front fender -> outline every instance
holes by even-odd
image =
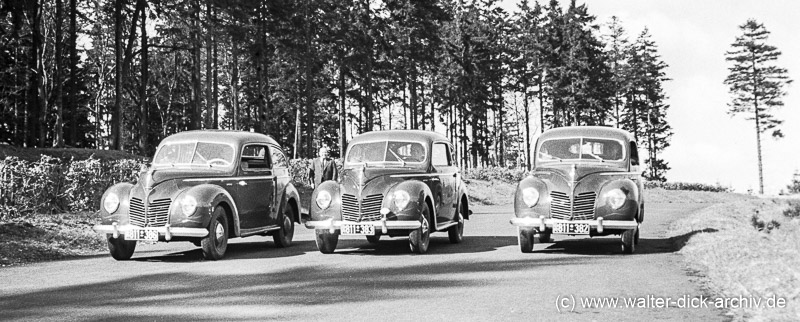
[[[595,211],[595,218],[600,217],[611,220],[633,220],[638,215],[640,196],[640,192],[636,183],[629,179],[618,179],[607,182],[599,191]],[[626,200],[622,207],[618,209],[613,209],[609,206],[606,198],[606,194],[613,189],[621,189],[626,195]]]
[[[330,219],[337,220],[341,220],[341,213],[342,205],[340,187],[338,183],[334,181],[325,181],[315,188],[312,194],[309,207],[310,215],[312,221],[321,221]],[[318,194],[322,191],[327,191],[331,196],[331,204],[325,209],[321,209],[316,202]]]
[[[546,183],[537,177],[529,176],[520,181],[515,191],[514,202],[515,216],[519,218],[528,217],[536,218],[542,215],[549,218],[549,210],[550,204],[548,197],[550,193]],[[532,207],[529,206],[524,202],[522,192],[525,188],[532,188],[537,190],[539,194],[539,198],[536,204]]]
[[[469,219],[470,215],[470,211],[471,209],[469,203],[469,196],[467,186],[463,182],[459,185],[461,186],[457,195],[459,197],[457,200],[457,209],[461,209],[461,205],[463,202],[466,206],[466,213],[462,214],[465,219]]]
[[[170,206],[170,222],[173,227],[185,227],[204,228],[208,226],[210,222],[211,216],[215,207],[220,206],[225,207],[226,211],[233,221],[233,229],[235,237],[240,235],[240,225],[238,209],[229,192],[219,186],[210,184],[203,184],[186,188],[178,194]],[[184,215],[181,206],[182,199],[188,196],[194,197],[197,202],[197,206],[194,212],[188,215]]]
[[[403,220],[419,220],[422,212],[422,206],[426,199],[433,200],[432,193],[429,187],[425,184],[418,181],[409,180],[398,183],[387,192],[382,204],[382,208],[389,208],[389,213],[386,219]],[[394,193],[400,190],[406,191],[410,197],[409,203],[402,209],[398,209],[395,204],[395,200]],[[435,208],[429,205],[429,210],[432,221],[436,218]]]
[[[130,183],[125,182],[123,183],[119,183],[112,186],[107,189],[102,196],[100,202],[100,209],[99,213],[101,218],[101,224],[106,225],[110,225],[115,222],[121,225],[128,224],[129,221],[130,193],[134,185]],[[105,199],[110,193],[114,193],[118,196],[120,203],[117,209],[113,213],[109,213],[105,210],[104,203]]]

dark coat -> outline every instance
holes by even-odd
[[[321,183],[325,181],[332,180],[336,180],[338,177],[338,170],[335,163],[333,159],[324,160],[320,158],[313,159],[310,171],[310,178],[313,178],[315,186],[317,186]]]

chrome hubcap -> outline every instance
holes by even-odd
[[[426,217],[423,217],[422,222],[422,231],[423,233],[427,233],[429,228],[428,226],[428,222]]]
[[[218,240],[222,238],[224,235],[224,227],[219,223],[216,224],[215,233],[216,237]]]

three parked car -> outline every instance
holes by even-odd
[[[322,183],[313,190],[308,214],[302,214],[300,197],[291,180],[287,156],[275,140],[266,135],[247,132],[206,130],[182,132],[165,138],[158,147],[150,167],[142,172],[137,183],[119,183],[107,189],[101,200],[100,223],[93,230],[107,236],[110,254],[117,260],[131,259],[138,241],[156,242],[189,241],[200,247],[206,259],[221,259],[226,253],[228,238],[270,234],[279,248],[291,245],[296,222],[314,230],[317,248],[323,253],[334,253],[340,236],[363,236],[371,243],[378,243],[382,236],[407,236],[410,251],[421,254],[427,252],[431,233],[446,230],[451,243],[462,243],[465,220],[471,216],[467,187],[462,179],[451,141],[438,133],[416,130],[394,130],[365,133],[354,138],[347,148],[340,179]],[[542,243],[550,241],[552,235],[584,235],[588,236],[621,235],[622,252],[632,253],[639,239],[639,226],[644,218],[643,185],[636,141],[628,131],[604,127],[568,127],[546,131],[537,139],[533,158],[535,167],[529,176],[518,183],[514,198],[515,217],[510,222],[518,228],[518,243],[522,253],[532,252],[536,233]]]

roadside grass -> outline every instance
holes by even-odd
[[[788,209],[797,209],[789,206],[787,199],[765,199],[740,195],[737,199],[719,203],[710,206],[674,223],[669,231],[671,236],[689,236],[680,251],[690,268],[698,277],[698,282],[717,298],[745,298],[762,299],[761,307],[727,305],[723,309],[733,321],[781,321],[800,320],[800,223],[800,219],[791,217],[793,213],[783,214]],[[782,308],[764,307],[768,300],[784,299],[787,305]]]
[[[0,222],[0,266],[14,265],[38,261],[56,260],[75,256],[92,255],[100,253],[106,249],[105,239],[90,228],[97,222],[96,214],[89,212],[81,212],[72,214],[47,214],[27,215],[9,220]]]

